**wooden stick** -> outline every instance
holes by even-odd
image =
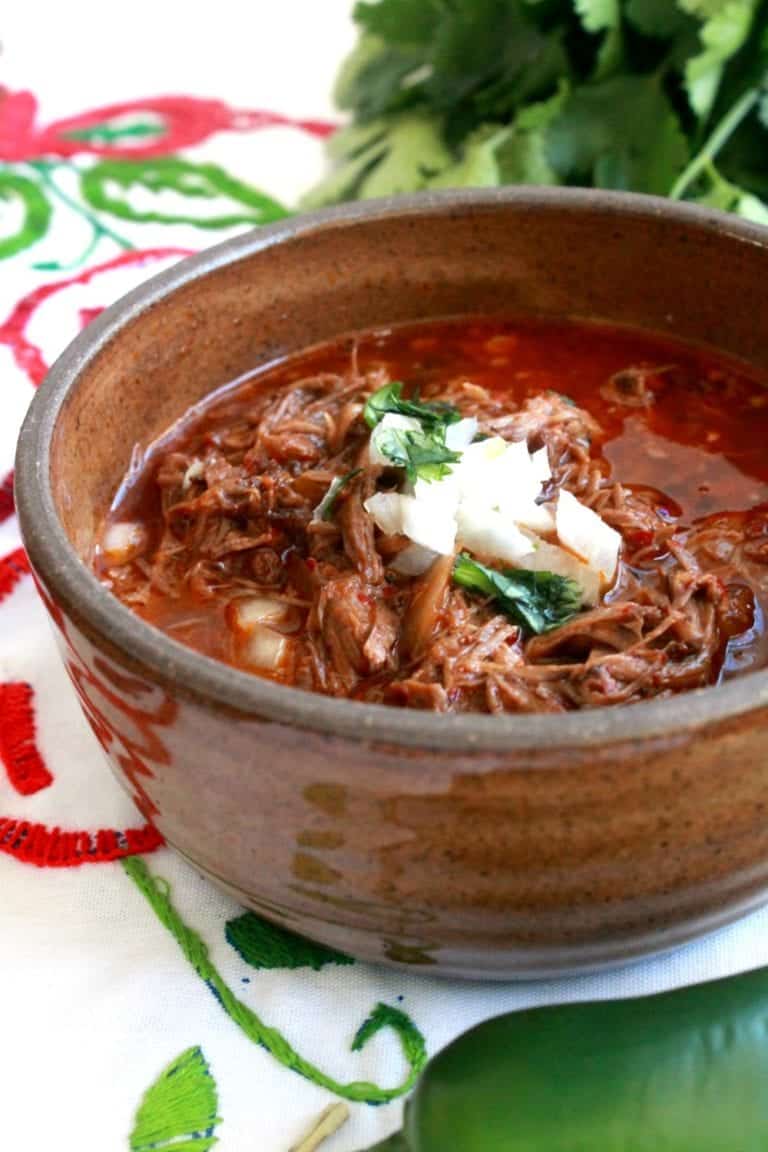
[[[336,1132],[349,1118],[349,1109],[345,1103],[337,1102],[325,1108],[312,1124],[309,1130],[290,1148],[288,1152],[314,1152],[325,1140]]]

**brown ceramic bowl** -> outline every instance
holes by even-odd
[[[554,716],[442,716],[341,701],[278,686],[202,657],[142,622],[99,585],[88,565],[95,534],[137,442],[145,445],[208,391],[270,359],[346,332],[395,322],[467,312],[589,317],[647,327],[716,346],[768,369],[768,232],[728,217],[647,197],[526,189],[433,195],[349,207],[281,222],[185,260],[107,310],[62,355],[37,395],[22,432],[17,461],[18,506],[25,543],[57,627],[61,649],[84,708],[116,774],[170,844],[244,904],[294,930],[362,957],[475,977],[525,977],[595,968],[667,948],[725,923],[768,899],[768,755],[768,670],[677,698],[606,710]]]

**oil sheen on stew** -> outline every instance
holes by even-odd
[[[102,582],[139,616],[199,652],[262,676],[327,695],[437,711],[551,712],[629,703],[704,686],[767,663],[764,614],[768,596],[768,392],[758,374],[713,352],[643,332],[592,325],[469,318],[390,328],[343,339],[277,363],[212,395],[133,462],[102,534],[94,565]]]

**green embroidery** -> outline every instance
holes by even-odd
[[[231,227],[242,224],[261,224],[287,216],[287,210],[270,197],[233,177],[217,165],[193,163],[177,157],[163,157],[143,161],[106,160],[81,173],[81,190],[84,198],[95,209],[134,222],[184,223],[207,229]],[[126,193],[137,186],[154,193],[173,191],[189,200],[215,200],[223,196],[233,202],[234,211],[216,216],[206,217],[184,212],[172,214],[153,209],[139,209],[132,204]]]
[[[0,221],[2,217],[2,203],[20,202],[23,207],[23,219],[16,231],[4,235],[0,232],[0,259],[5,259],[29,247],[46,234],[50,222],[51,208],[46,198],[36,183],[26,177],[7,170],[0,170]]]
[[[107,121],[87,128],[71,130],[63,134],[69,139],[99,145],[109,145],[130,139],[143,140],[157,138],[163,135],[165,129],[161,120],[147,121],[136,120],[127,122],[113,122]]]
[[[358,1052],[381,1028],[390,1027],[396,1032],[409,1067],[408,1073],[401,1084],[386,1089],[365,1081],[355,1081],[345,1084],[340,1083],[298,1054],[277,1030],[267,1025],[246,1005],[236,997],[210,959],[206,944],[196,932],[185,924],[173,905],[167,880],[151,875],[143,858],[133,857],[121,861],[123,868],[179,945],[184,955],[217,998],[228,1015],[248,1039],[263,1046],[279,1063],[320,1086],[347,1100],[372,1104],[386,1103],[408,1092],[413,1086],[426,1060],[425,1039],[408,1016],[396,1009],[379,1004],[358,1031],[353,1042],[353,1050]]]
[[[37,262],[32,266],[38,270],[66,271],[86,263],[102,239],[108,239],[124,250],[131,250],[134,245],[98,219],[96,215],[69,195],[60,187],[55,178],[56,173],[60,170],[73,169],[72,165],[65,162],[56,162],[41,160],[29,161],[29,166],[38,174],[44,191],[48,192],[51,199],[56,200],[87,222],[91,230],[91,235],[86,247],[75,259],[68,262],[54,261]]]
[[[313,942],[268,922],[249,911],[242,915],[227,922],[225,932],[228,941],[248,964],[257,969],[294,969],[308,967],[318,971],[328,964],[349,965],[355,963],[352,958],[340,952]]]
[[[217,1141],[214,1130],[221,1120],[217,1115],[218,1098],[216,1085],[200,1047],[192,1047],[182,1053],[166,1067],[145,1093],[137,1111],[129,1146],[132,1152],[207,1152]]]

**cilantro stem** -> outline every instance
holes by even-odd
[[[708,167],[735,131],[755,106],[761,93],[759,88],[751,88],[742,95],[721,120],[701,149],[693,158],[675,182],[669,194],[670,198],[678,200],[682,198],[689,187]]]

